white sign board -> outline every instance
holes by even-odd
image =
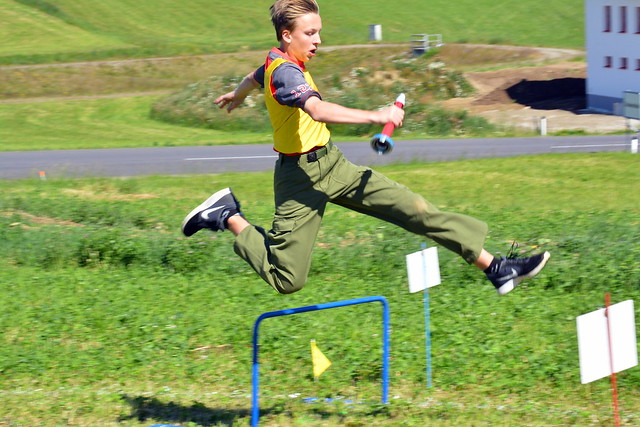
[[[577,326],[580,364],[581,382],[585,384],[638,365],[634,309],[633,300],[628,300],[608,307],[609,328],[607,326],[607,318],[605,314],[605,308],[577,317]],[[609,345],[609,330],[611,331],[611,354]],[[613,373],[612,369],[610,354],[613,355]]]
[[[440,284],[441,282],[437,247],[431,247],[418,252],[413,253],[406,256],[410,293],[414,293]]]

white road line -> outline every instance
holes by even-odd
[[[184,161],[202,161],[213,160],[211,161],[220,160],[231,160],[254,159],[259,159],[276,158],[279,156],[273,155],[263,156],[254,156],[222,157],[211,157],[189,158],[185,158]]]
[[[550,147],[553,149],[566,148],[590,148],[609,147],[622,146],[626,146],[631,145],[626,143],[624,144],[611,144],[589,145],[566,145],[554,146]]]

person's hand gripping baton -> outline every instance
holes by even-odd
[[[388,122],[384,127],[381,133],[374,135],[371,141],[371,145],[372,149],[380,155],[390,153],[394,147],[394,143],[391,137],[395,128],[394,123]],[[400,108],[404,108],[405,102],[405,94],[401,93],[397,98],[394,104],[395,105]]]

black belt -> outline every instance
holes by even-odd
[[[282,161],[290,160],[297,161],[305,155],[307,162],[315,162],[326,155],[333,146],[333,142],[330,140],[327,144],[323,146],[317,147],[305,153],[293,155],[289,155],[281,153],[280,152],[279,156]]]

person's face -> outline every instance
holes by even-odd
[[[282,40],[288,44],[287,54],[299,61],[306,62],[310,60],[315,54],[319,44],[321,43],[320,34],[322,27],[322,22],[320,16],[314,13],[309,13],[296,19],[293,31],[283,30],[282,35]]]

